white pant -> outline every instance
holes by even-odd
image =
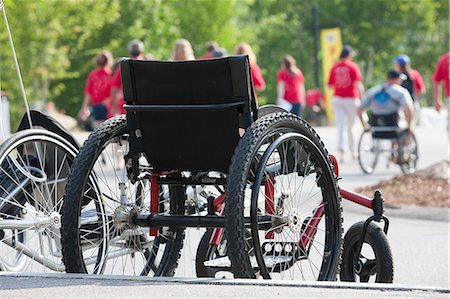
[[[450,138],[450,97],[448,97],[446,98],[447,114],[447,131]]]
[[[345,98],[336,96],[332,96],[332,106],[334,111],[338,133],[338,147],[337,145],[339,151],[346,151],[347,148],[344,143],[344,130],[347,129],[348,148],[352,154],[355,152],[354,147],[354,134],[353,130],[356,116],[356,109],[360,104],[360,100],[357,98]]]

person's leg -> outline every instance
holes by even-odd
[[[356,110],[359,105],[359,99],[348,99],[345,104],[346,104],[346,115],[347,133],[348,147],[352,156],[353,160],[357,158],[357,152],[355,151],[354,140],[354,127],[356,115]]]
[[[291,108],[290,112],[300,117],[301,117],[301,104],[299,103],[290,103],[292,104],[292,108]]]
[[[450,138],[450,97],[447,97],[446,101],[447,109],[447,130],[449,138]]]
[[[337,148],[339,152],[340,158],[339,156],[340,162],[343,162],[344,154],[345,150],[344,141],[344,132],[345,120],[346,116],[345,114],[345,110],[343,106],[343,101],[341,98],[337,97],[333,97],[332,100],[332,105],[334,113],[336,125],[337,126],[338,134]]]

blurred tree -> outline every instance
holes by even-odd
[[[127,0],[68,0],[64,1],[52,0],[4,0],[29,100],[51,100],[71,115],[76,115],[80,106],[86,76],[93,67],[92,59],[100,50],[107,49],[113,52],[115,57],[126,56],[126,44],[135,37],[144,41],[146,53],[153,53],[157,59],[169,59],[174,41],[178,38],[185,38],[191,41],[197,57],[203,56],[205,41],[216,40],[232,54],[234,45],[242,41],[250,43],[254,49],[267,84],[267,90],[260,95],[260,103],[273,102],[276,96],[276,74],[280,66],[280,61],[284,54],[292,54],[305,75],[307,88],[313,87],[313,44],[311,11],[314,4],[320,7],[319,17],[322,24],[342,22],[344,43],[351,44],[358,52],[356,60],[361,66],[366,86],[371,86],[383,80],[386,70],[392,67],[392,58],[403,52],[411,57],[413,67],[421,71],[428,86],[430,77],[438,56],[449,50],[449,5],[447,0],[423,0],[419,1],[385,0],[358,1],[350,0],[220,0]],[[1,88],[10,94],[13,117],[16,121],[23,110],[18,82],[9,48],[4,24],[0,21],[0,70]]]

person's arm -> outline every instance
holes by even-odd
[[[284,82],[280,80],[277,84],[277,103],[278,105],[283,98],[284,101],[284,93],[285,91]]]
[[[360,106],[358,107],[357,108],[357,114],[360,121],[364,129],[368,129],[369,127],[369,125],[366,120],[367,118],[367,116],[365,116],[364,108]]]
[[[406,104],[404,108],[404,110],[408,127],[409,131],[410,130],[412,129],[412,124],[414,117],[414,112],[412,106],[410,104]]]
[[[359,95],[361,99],[365,96],[365,91],[363,83],[360,81],[355,82],[356,85],[358,90]]]
[[[251,69],[254,86],[255,90],[258,91],[264,91],[266,87],[266,85],[260,69],[258,65],[254,64]]]
[[[440,82],[439,82],[432,80],[433,95],[434,103],[436,111],[438,111],[439,112],[442,106],[441,95],[441,87]]]
[[[84,96],[81,108],[79,112],[79,116],[81,120],[85,121],[89,116],[89,111],[88,107],[90,102],[91,102],[91,97],[90,95],[86,93]]]
[[[369,107],[373,98],[374,93],[374,89],[369,89],[368,91],[362,99],[360,104],[357,108],[357,114],[362,125],[364,129],[369,129],[370,125],[368,123],[368,119],[369,119],[365,111],[365,109]]]
[[[414,88],[415,94],[418,98],[422,96],[426,93],[426,87],[423,81],[423,79],[419,72],[417,70],[415,73]]]
[[[300,97],[300,102],[303,107],[306,106],[306,94],[305,85],[302,81],[302,83],[300,83],[300,89],[299,87]]]

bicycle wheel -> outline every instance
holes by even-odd
[[[361,168],[364,173],[369,174],[373,173],[378,161],[379,155],[379,149],[380,145],[378,140],[372,137],[371,131],[366,129],[362,133],[358,145],[358,161]]]
[[[342,223],[337,181],[323,144],[313,129],[301,119],[291,114],[284,113],[267,116],[255,122],[247,131],[241,140],[232,160],[227,189],[228,193],[225,210],[228,251],[235,277],[255,277],[300,280],[334,280],[338,271],[341,253]],[[251,228],[251,242],[246,242],[245,237],[246,226]],[[252,248],[245,248],[250,243]]]
[[[368,225],[366,234],[361,253],[357,258],[356,251],[363,228],[364,221],[353,224],[345,235],[343,256],[340,277],[341,281],[348,281],[353,282],[357,281],[362,282],[393,283],[393,261],[391,249],[385,234],[377,225],[372,222]]]
[[[127,178],[123,155],[128,148],[126,119],[123,115],[109,120],[105,122],[91,134],[74,162],[72,174],[69,176],[65,199],[63,206],[62,231],[63,259],[67,272],[102,274],[133,275],[173,275],[179,255],[179,251],[183,243],[183,231],[161,230],[158,237],[149,236],[148,230],[131,224],[115,222],[115,219],[126,213],[149,210],[150,202],[150,186],[147,179],[143,179],[133,184]],[[169,205],[170,198],[166,196],[162,192],[160,204],[163,208]],[[139,169],[148,169],[148,164],[145,158],[139,158]],[[176,192],[176,188],[170,188],[172,193]],[[173,195],[174,200],[178,200],[177,195]]]
[[[61,218],[61,212],[64,190],[69,172],[77,152],[76,148],[60,136],[48,131],[36,129],[30,129],[16,133],[6,140],[0,147],[0,270],[11,271],[41,272],[46,271],[64,271],[64,267],[61,257],[61,238],[60,234]]]
[[[398,139],[397,145],[398,155],[397,162],[403,174],[412,174],[416,171],[417,163],[419,157],[418,152],[418,147],[416,138],[413,132],[407,130],[403,130]]]

